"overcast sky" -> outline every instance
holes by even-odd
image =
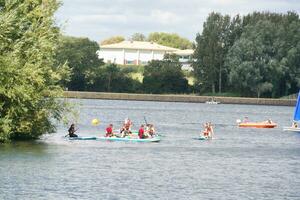
[[[57,21],[62,27],[64,33],[68,35],[84,37],[88,37],[92,40],[99,41],[115,35],[122,35],[127,38],[137,32],[147,35],[152,32],[163,32],[176,33],[193,41],[197,33],[202,31],[202,26],[209,13],[214,11],[224,14],[228,14],[232,16],[238,14],[244,15],[256,11],[267,11],[284,13],[288,11],[292,11],[300,13],[300,0],[62,0],[63,4],[56,14]]]

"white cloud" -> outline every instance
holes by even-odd
[[[161,10],[153,10],[151,13],[151,18],[159,23],[166,25],[167,24],[179,24],[183,21],[181,17],[175,13],[170,12]]]
[[[127,17],[124,15],[115,15],[107,14],[109,15],[98,14],[86,15],[80,14],[82,15],[77,15],[72,18],[72,21],[80,23],[96,23],[94,24],[100,23],[104,23],[114,21],[112,22],[122,23],[126,23],[127,21]]]
[[[242,15],[257,11],[285,12],[291,10],[299,13],[300,9],[300,4],[298,0],[209,0],[151,0],[88,0],[63,0],[63,5],[59,10],[56,16],[60,23],[67,21],[65,28],[65,33],[70,35],[90,37],[90,39],[98,41],[114,35],[121,35],[128,37],[133,33],[138,32],[146,34],[157,31],[171,32],[175,32],[193,41],[197,33],[202,30],[202,26],[209,13],[213,11],[231,15],[242,14]]]

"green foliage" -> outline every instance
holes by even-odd
[[[180,37],[178,34],[174,33],[155,32],[154,33],[150,33],[148,37],[148,41],[156,42],[157,43],[165,46],[182,49],[190,49],[192,48],[192,44],[188,39]]]
[[[126,39],[122,36],[114,36],[109,38],[108,38],[102,41],[101,41],[100,45],[107,45],[112,44],[119,43],[125,40]]]
[[[143,86],[143,90],[148,93],[187,93],[189,88],[187,79],[185,78],[183,73],[181,69],[181,64],[176,60],[166,59],[162,61],[155,60],[150,62],[149,64],[145,66],[144,73]]]
[[[119,68],[125,73],[143,73],[144,69],[144,66],[142,65],[118,65]]]
[[[226,70],[223,65],[225,55],[229,44],[230,46],[229,38],[232,37],[229,33],[229,29],[235,25],[231,25],[229,16],[223,16],[218,13],[211,13],[207,19],[203,26],[203,31],[201,35],[199,34],[197,35],[196,40],[197,45],[194,54],[194,58],[196,58],[196,61],[193,66],[196,78],[206,92],[210,87],[213,94],[215,90],[217,84],[219,84],[219,92],[221,92],[222,76]]]
[[[140,33],[135,33],[131,36],[130,40],[135,41],[146,41],[146,36],[144,34]]]
[[[273,97],[287,95],[289,90],[294,91],[295,86],[300,86],[299,77],[300,71],[299,52],[300,24],[299,17],[294,13],[290,13],[287,15],[274,14],[268,13],[263,14],[257,13],[245,17],[245,24],[244,30],[240,38],[237,40],[228,53],[226,64],[230,68],[229,77],[230,83],[240,92],[245,95],[250,96],[255,94],[258,98],[263,94],[268,94]],[[258,20],[256,23],[252,23],[253,19]]]
[[[196,47],[194,55],[196,61],[193,65],[195,78],[197,79],[196,87],[200,86],[202,92],[206,92],[209,88],[214,93],[216,85],[219,84],[219,93],[223,90],[241,94],[244,96],[252,96],[277,97],[286,95],[297,92],[300,86],[299,73],[300,75],[300,53],[299,49],[300,45],[300,22],[299,17],[296,13],[290,12],[286,14],[266,13],[255,12],[242,18],[238,15],[232,18],[215,13],[211,13],[204,24],[203,30],[202,34],[198,34],[196,38]]]
[[[106,65],[98,68],[94,73],[90,74],[89,78],[90,80],[88,83],[88,90],[92,91],[109,92],[139,92],[141,84],[139,81],[132,79],[129,75],[129,73],[125,72],[120,68],[122,67],[118,67],[114,64],[108,64]]]
[[[99,49],[99,45],[95,42],[91,41],[87,38],[80,38],[65,36],[60,37],[59,47],[56,53],[56,59],[57,65],[62,65],[66,62],[70,68],[72,73],[68,82],[63,82],[65,88],[66,86],[69,90],[82,91],[87,90],[87,77],[91,74],[95,72],[100,66],[104,64],[102,60],[99,59],[96,53]]]
[[[1,2],[0,17],[0,97],[0,141],[7,141],[17,139],[34,139],[45,133],[53,132],[54,128],[51,119],[60,119],[64,106],[55,98],[60,95],[62,90],[59,85],[61,78],[67,76],[63,73],[67,72],[66,67],[60,66],[65,69],[61,71],[54,63],[54,55],[58,38],[59,30],[54,23],[53,15],[59,5],[56,0],[34,1],[19,0],[21,1],[9,1]]]

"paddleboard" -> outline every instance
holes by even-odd
[[[210,137],[200,136],[198,137],[193,139],[200,140],[210,140],[214,139]]]
[[[118,137],[100,137],[96,139],[100,140],[113,141],[125,141],[140,142],[158,142],[160,141],[160,137],[158,135],[157,137],[144,139],[135,138],[125,137],[124,138]]]
[[[77,137],[68,137],[69,140],[96,140],[97,138],[98,137],[87,136],[83,137],[85,136],[79,136]]]

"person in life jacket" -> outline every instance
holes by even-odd
[[[127,130],[129,130],[127,129],[131,130],[131,127],[133,123],[132,122],[129,118],[126,118],[124,121],[124,125]]]
[[[112,137],[113,135],[113,124],[109,124],[109,125],[106,129],[106,133],[105,137]]]
[[[123,126],[120,131],[121,135],[121,137],[125,137],[131,135],[132,134],[131,129],[131,125],[130,124],[132,123],[124,123]]]
[[[203,129],[202,133],[204,137],[208,137],[209,133],[208,127],[209,125],[210,124],[206,123],[204,125],[204,131]]]
[[[154,137],[155,133],[154,125],[153,124],[149,124],[148,131],[147,132],[150,137]]]
[[[145,135],[144,125],[141,125],[139,131],[138,130],[138,135],[140,139],[144,139],[148,137]]]

